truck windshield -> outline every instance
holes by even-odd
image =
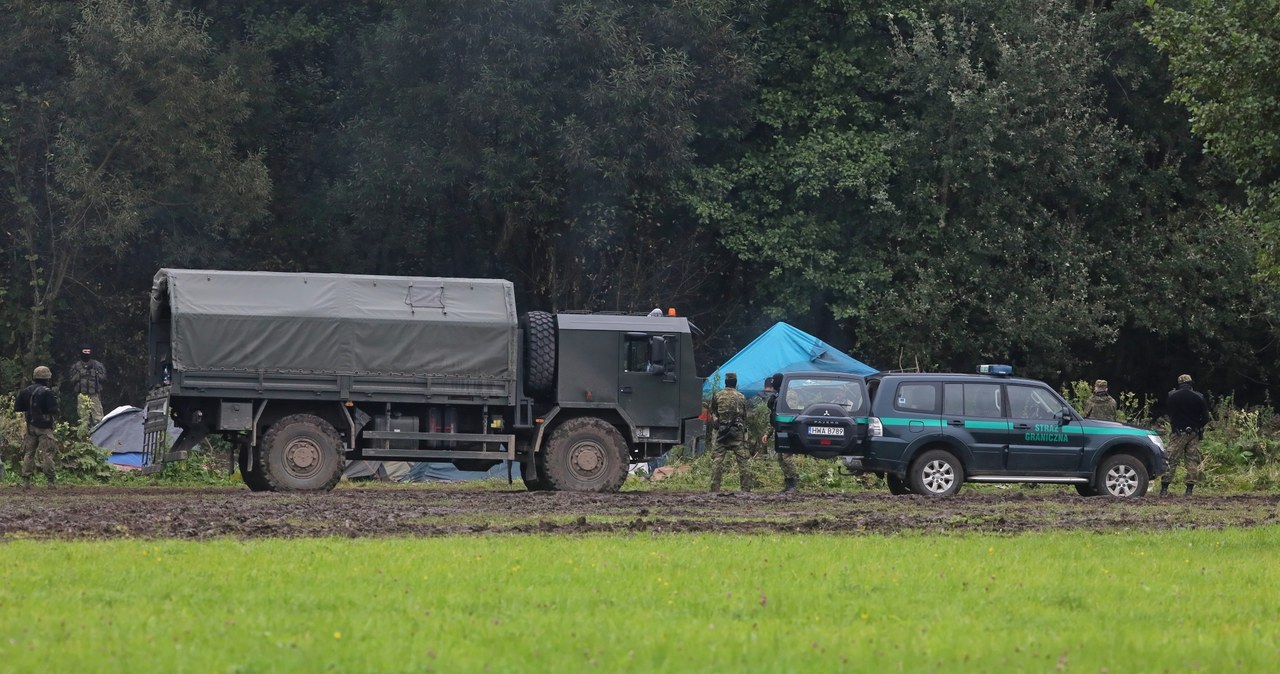
[[[784,386],[779,398],[777,408],[779,413],[799,413],[811,405],[819,403],[829,403],[841,405],[851,414],[864,412],[865,395],[861,382],[851,380],[837,379],[807,378],[790,380]]]

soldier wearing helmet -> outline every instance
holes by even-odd
[[[1167,454],[1168,458],[1168,471],[1162,475],[1160,496],[1168,496],[1168,489],[1180,464],[1185,465],[1185,494],[1190,497],[1201,476],[1203,459],[1200,445],[1204,428],[1212,419],[1208,405],[1203,395],[1194,389],[1192,375],[1182,373],[1177,379],[1177,387],[1168,393],[1167,404],[1172,431],[1172,436]]]
[[[52,377],[50,369],[45,366],[38,366],[33,373],[33,383],[18,393],[13,410],[23,413],[26,421],[26,431],[23,444],[23,457],[21,469],[23,488],[30,488],[37,458],[51,488],[55,483],[54,461],[57,451],[57,445],[54,433],[54,425],[59,408],[57,397],[50,385]]]
[[[1116,421],[1117,401],[1108,393],[1108,384],[1107,380],[1097,379],[1094,385],[1094,393],[1086,402],[1082,411],[1085,417],[1109,421]]]

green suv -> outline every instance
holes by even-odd
[[[1044,382],[1012,377],[1010,366],[983,366],[978,374],[881,374],[862,376],[814,372],[786,373],[780,388],[774,418],[778,452],[803,453],[822,458],[841,457],[852,471],[883,474],[892,493],[950,497],[966,482],[1068,483],[1084,496],[1138,497],[1145,494],[1152,477],[1163,474],[1168,466],[1159,434],[1118,423],[1084,418]]]

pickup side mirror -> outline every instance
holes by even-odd
[[[1063,407],[1060,411],[1058,417],[1058,422],[1060,426],[1065,425],[1074,420],[1074,415],[1068,407]]]
[[[647,372],[656,375],[662,375],[666,373],[667,369],[667,345],[665,339],[661,336],[652,336],[649,340],[649,350]]]

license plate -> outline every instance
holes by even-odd
[[[841,427],[817,426],[811,426],[808,431],[810,435],[843,436],[845,428]]]

